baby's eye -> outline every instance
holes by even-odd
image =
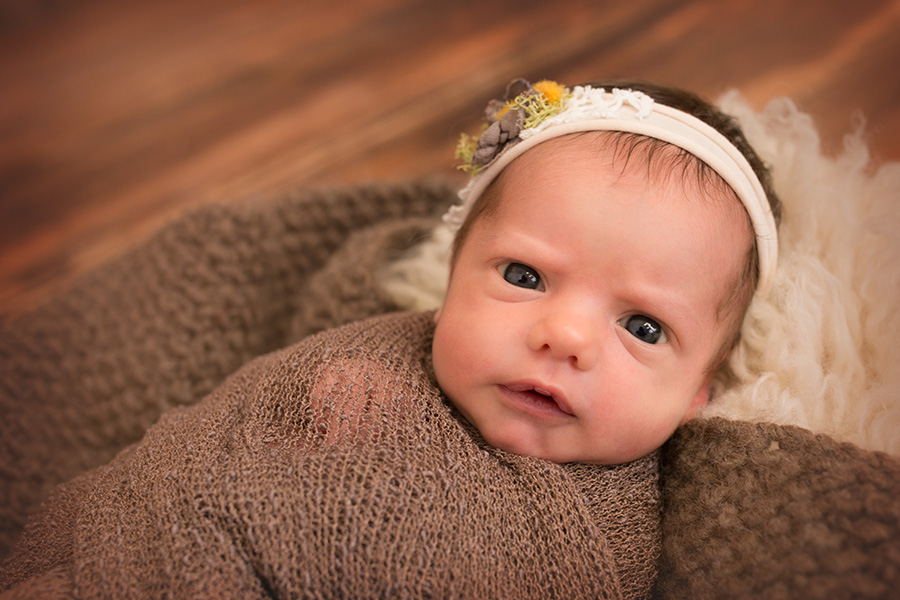
[[[650,344],[661,344],[667,342],[667,337],[663,329],[657,321],[643,315],[631,315],[618,321],[631,335],[644,342]]]
[[[540,275],[532,268],[524,264],[512,262],[514,263],[504,263],[498,267],[498,271],[500,271],[507,282],[518,287],[543,291],[543,285]]]

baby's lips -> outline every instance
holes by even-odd
[[[559,408],[563,412],[570,415],[574,415],[565,397],[564,393],[560,390],[544,384],[528,382],[519,382],[521,383],[509,384],[506,387],[512,391],[517,392],[534,392],[551,399]]]

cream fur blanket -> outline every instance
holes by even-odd
[[[900,163],[892,162],[876,168],[871,163],[862,128],[846,136],[842,154],[834,158],[823,156],[814,123],[788,100],[773,101],[757,116],[736,93],[723,98],[722,107],[739,118],[750,140],[773,169],[776,187],[786,207],[781,233],[781,258],[771,298],[753,305],[745,323],[742,345],[729,364],[739,382],[723,389],[717,401],[709,405],[705,414],[797,425],[866,447],[900,455],[900,347],[894,338],[900,331],[900,235]]]
[[[900,332],[900,234],[900,162],[872,166],[861,128],[846,136],[842,153],[837,158],[823,155],[814,122],[788,99],[774,100],[759,114],[735,91],[718,102],[724,111],[737,117],[750,141],[772,169],[776,188],[785,206],[781,229],[779,266],[769,298],[753,303],[743,327],[742,343],[715,387],[715,398],[699,416],[795,425],[870,449],[900,455],[900,347],[895,338]],[[440,226],[429,241],[408,257],[390,266],[383,275],[384,285],[403,305],[423,310],[439,306],[445,287],[450,234]]]

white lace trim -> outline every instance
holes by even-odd
[[[591,119],[612,119],[635,118],[643,121],[653,112],[654,100],[642,92],[615,88],[609,94],[602,88],[592,88],[588,86],[575,86],[566,104],[566,108],[556,115],[545,119],[534,127],[522,131],[518,138],[525,140],[551,127],[565,123],[584,121]]]

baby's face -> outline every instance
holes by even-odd
[[[459,251],[443,307],[437,315],[433,352],[435,374],[444,393],[491,445],[507,451],[562,462],[616,464],[642,457],[657,448],[707,401],[710,376],[707,369],[725,337],[718,307],[734,288],[751,240],[750,228],[735,198],[711,199],[684,187],[680,176],[648,181],[646,164],[638,159],[625,170],[611,168],[611,154],[588,142],[557,140],[537,145],[507,167],[496,211],[478,219]]]

